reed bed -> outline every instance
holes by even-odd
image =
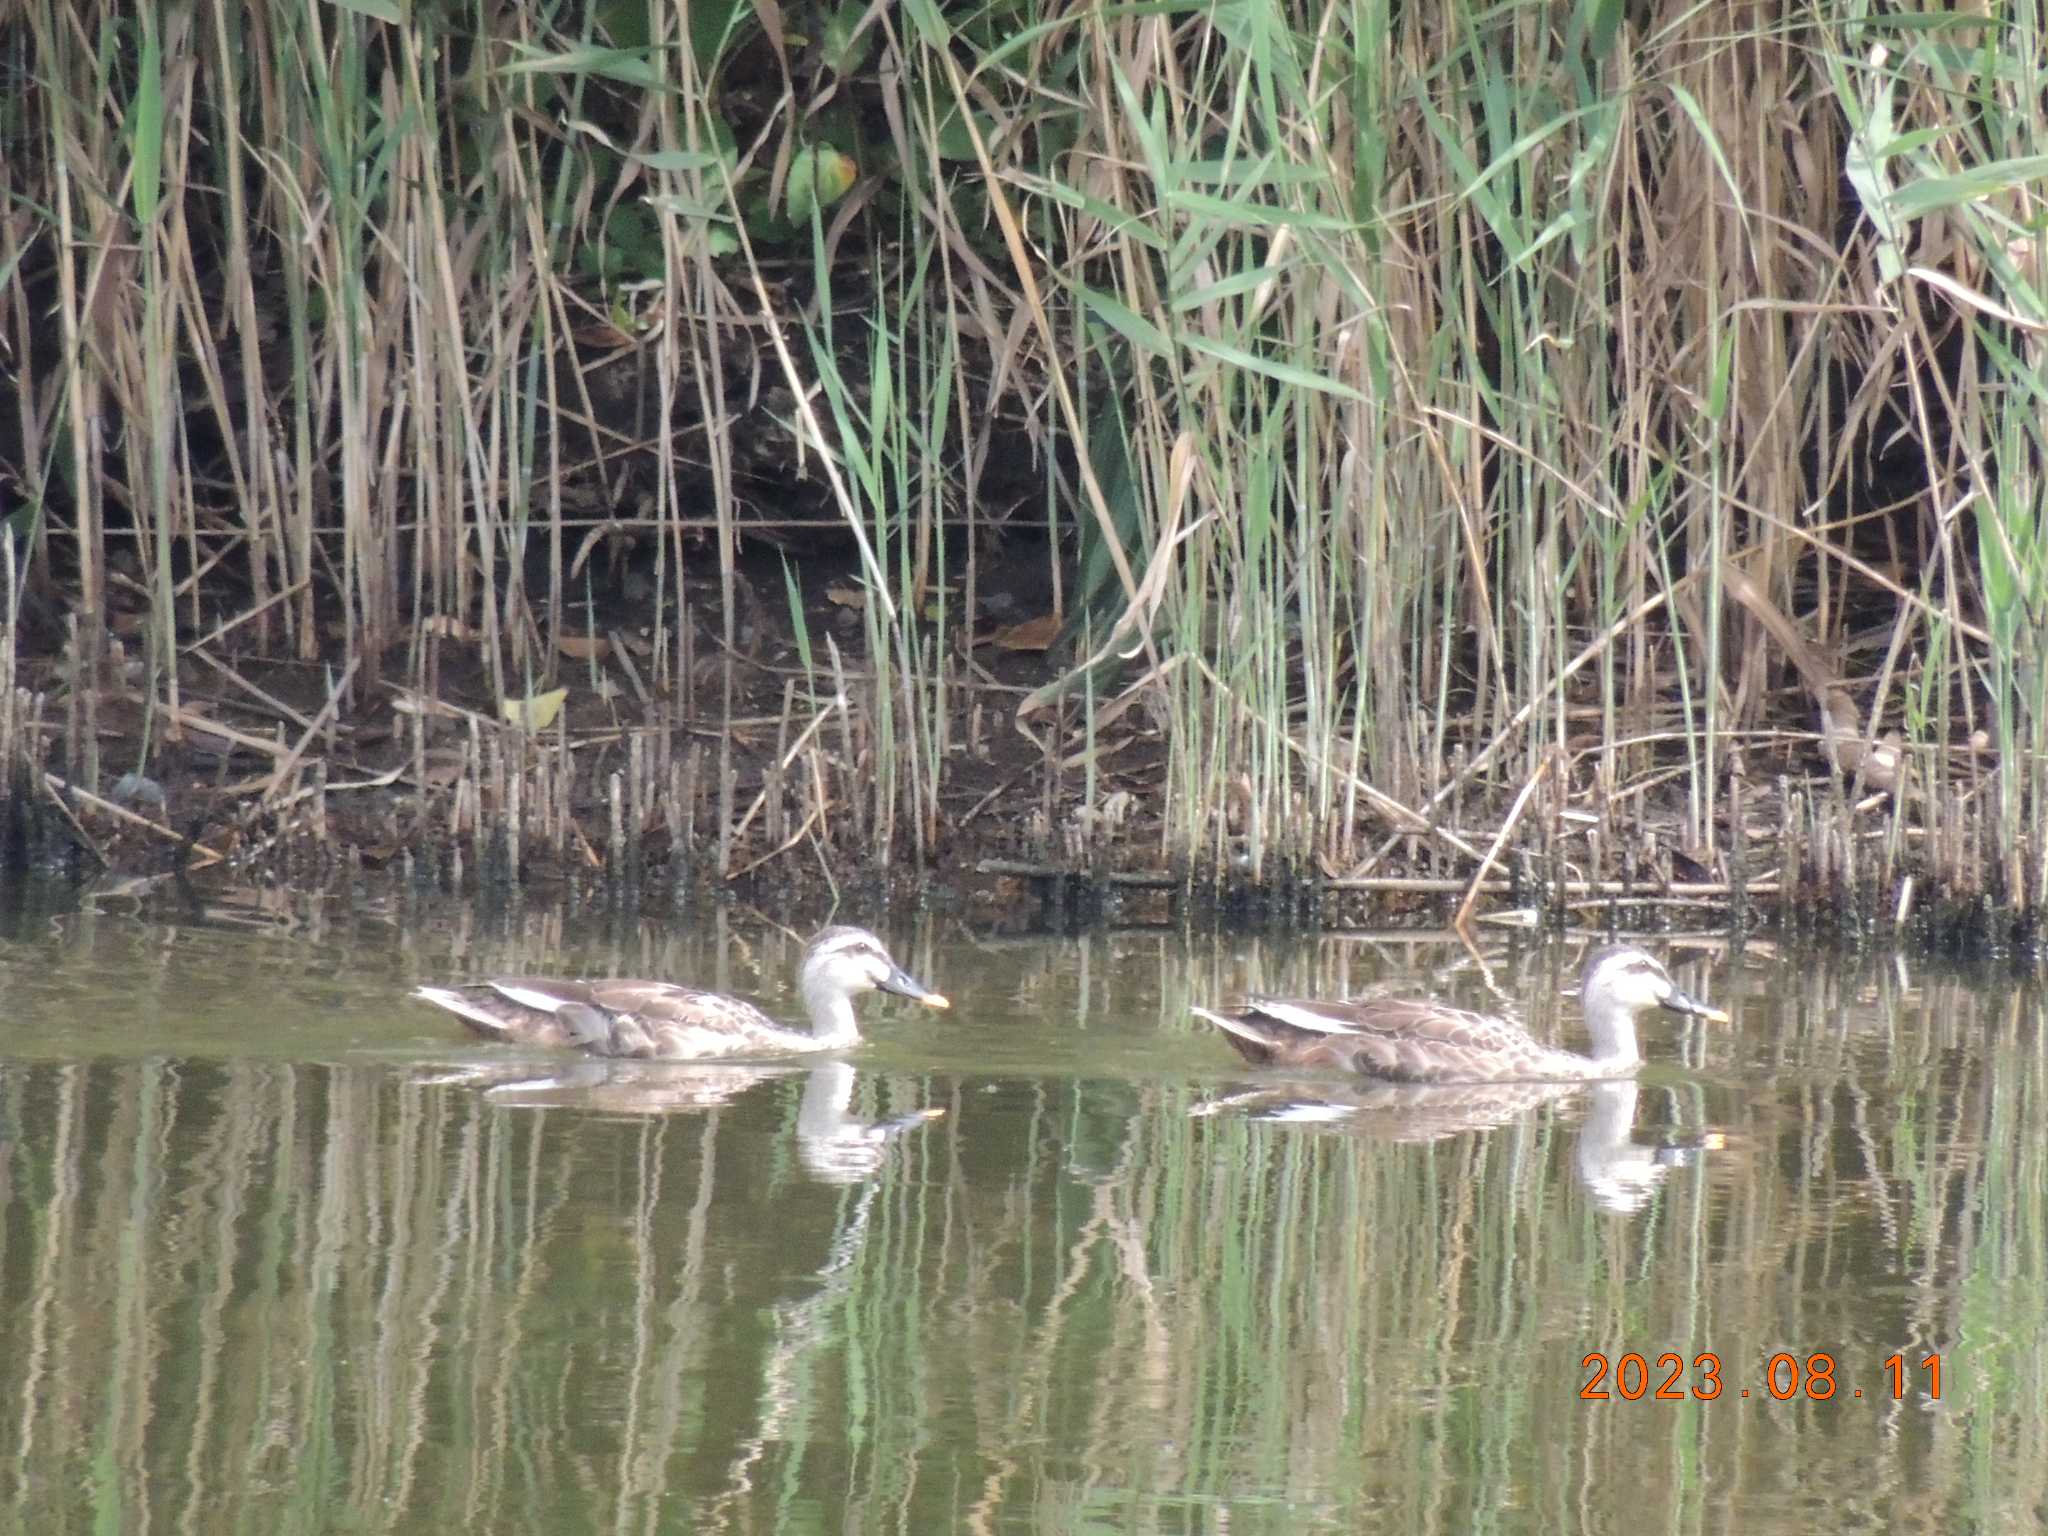
[[[2000,936],[2026,935],[2048,896],[2048,516],[2043,513],[2042,42],[2032,15],[1896,19],[1839,7],[1284,6],[1254,15],[1043,4],[1005,24],[927,5],[792,15],[738,5],[142,8],[27,0],[0,16],[0,241],[0,516],[7,521],[0,721],[18,859],[143,843],[192,862],[428,858],[441,873],[665,869],[722,880],[951,867],[987,852],[1039,867],[1290,893],[1439,880],[1458,893],[1712,886],[1733,903],[1813,897],[1887,921],[1998,911]]]

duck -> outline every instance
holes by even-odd
[[[1253,998],[1233,1013],[1194,1007],[1193,1012],[1223,1030],[1229,1043],[1250,1064],[1339,1069],[1375,1080],[1419,1084],[1594,1081],[1631,1076],[1642,1062],[1635,1029],[1638,1016],[1657,1009],[1725,1024],[1728,1013],[1682,991],[1659,960],[1636,946],[1620,944],[1596,948],[1585,961],[1580,990],[1586,1027],[1594,1045],[1591,1055],[1545,1046],[1514,1021],[1426,1000],[1387,998],[1336,1002]]]
[[[873,933],[855,926],[832,926],[821,931],[806,945],[798,970],[798,984],[812,1027],[807,1031],[782,1026],[755,1005],[740,998],[665,981],[626,979],[569,980],[523,977],[496,978],[465,985],[416,987],[410,996],[458,1015],[476,1034],[507,1043],[575,1049],[601,1057],[665,1060],[702,1060],[736,1056],[786,1055],[843,1049],[857,1044],[861,1037],[851,999],[877,988],[943,1011],[950,1001],[905,971]]]

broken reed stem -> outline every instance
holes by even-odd
[[[1481,888],[1519,822],[1532,796],[1540,784],[1548,777],[1552,759],[1546,754],[1521,790],[1486,853],[1468,891],[1459,906],[1452,923],[1454,929],[1461,932],[1465,930],[1481,892]]]
[[[754,798],[737,826],[733,828],[728,844],[735,842],[743,835],[754,817],[768,801],[771,791],[780,792],[781,776],[833,714],[845,714],[845,700],[841,697],[835,697],[827,702],[792,744],[777,756],[769,773],[765,775],[763,787]]]
[[[697,831],[697,815],[700,798],[700,776],[704,753],[700,745],[693,744],[685,751],[682,769],[682,779],[678,791],[682,812],[681,833],[686,864],[694,865],[699,853],[699,841]]]
[[[822,815],[820,808],[814,808],[802,824],[779,845],[760,855],[736,871],[730,878],[738,879],[787,852],[803,840]]]
[[[734,833],[732,812],[736,786],[736,767],[732,758],[732,737],[729,729],[719,735],[718,782],[717,868],[721,880],[727,878],[730,871]],[[721,658],[723,682],[723,717],[729,722],[733,716],[734,681],[732,656],[729,650]],[[729,593],[731,586],[728,555],[721,553],[721,570],[728,578],[726,584]],[[731,623],[729,603],[726,618],[728,631]]]
[[[104,869],[109,867],[109,861],[99,846],[91,837],[65,800],[65,793],[83,793],[74,791],[55,775],[45,772],[38,777],[60,815],[69,824],[80,843]],[[139,817],[132,817],[135,821],[149,829],[154,834],[168,834],[170,830]],[[109,807],[124,816],[131,816],[119,807]]]
[[[637,731],[629,738],[627,774],[628,781],[627,826],[627,878],[637,886],[644,863],[644,841],[648,821],[647,806],[649,795],[646,737]]]
[[[842,707],[840,714],[843,770],[847,777],[847,792],[842,800],[849,812],[850,830],[853,846],[866,846],[868,841],[868,813],[870,808],[862,792],[864,782],[860,769],[861,760],[853,710]],[[828,633],[825,638],[836,698],[843,703],[850,698],[842,657],[834,638]]]
[[[622,774],[615,769],[607,778],[607,867],[615,872],[623,869],[625,860],[625,818],[624,814]]]
[[[1522,733],[1523,728],[1564,684],[1645,619],[1668,604],[1672,597],[1707,573],[1697,569],[1647,597],[1605,629],[1561,667],[1555,670],[1480,749],[1470,755],[1448,783],[1438,788],[1425,803],[1422,814],[1425,818],[1461,789],[1465,781],[1484,767]],[[1399,833],[1382,845],[1369,864],[1375,865],[1398,843]]]
[[[363,658],[359,655],[351,658],[330,688],[323,707],[306,726],[296,744],[281,758],[265,786],[261,798],[267,803],[275,797],[304,755],[313,738],[324,725],[333,721],[338,706]],[[220,729],[209,724],[208,729]]]
[[[784,680],[781,711],[777,723],[775,758],[764,776],[763,793],[766,797],[766,813],[764,833],[770,843],[780,843],[786,832],[786,804],[783,768],[790,760],[788,746],[794,711],[797,680],[793,677]]]
[[[523,728],[514,727],[512,743],[516,759],[504,777],[504,796],[499,802],[502,813],[507,881],[516,885],[520,877],[523,843],[523,812],[524,788],[528,776],[523,767],[528,755],[529,737]],[[502,763],[502,755],[494,741],[494,763]]]
[[[84,832],[77,819],[61,802],[63,796],[68,795],[121,822],[146,830],[153,836],[189,850],[188,868],[203,868],[222,861],[222,855],[192,840],[168,825],[151,820],[66,781],[57,775],[45,772],[42,781],[84,841],[85,846],[105,865],[107,861]]]

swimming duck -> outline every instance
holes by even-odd
[[[779,1025],[755,1005],[731,996],[660,981],[619,979],[575,980],[512,977],[453,987],[420,986],[411,995],[457,1014],[479,1034],[513,1043],[576,1048],[598,1056],[687,1060],[740,1055],[788,1054],[845,1048],[861,1039],[851,1000],[855,994],[878,988],[944,1010],[950,1002],[898,967],[875,935],[858,927],[834,926],[821,931],[805,948],[797,979],[812,1026],[809,1033]]]
[[[1729,1014],[1681,991],[1658,960],[1634,946],[1616,945],[1596,949],[1586,961],[1581,984],[1582,1011],[1595,1048],[1590,1056],[1545,1046],[1512,1021],[1425,1000],[1375,999],[1352,1002],[1251,999],[1236,1013],[1192,1010],[1224,1030],[1230,1043],[1250,1064],[1337,1068],[1373,1078],[1406,1083],[1449,1083],[1594,1080],[1630,1075],[1642,1062],[1635,1033],[1636,1016],[1656,1008],[1725,1023]]]

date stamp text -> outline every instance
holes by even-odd
[[[1754,1386],[1731,1382],[1717,1353],[1703,1352],[1687,1357],[1671,1351],[1653,1357],[1631,1351],[1611,1357],[1602,1351],[1585,1354],[1580,1365],[1588,1374],[1578,1396],[1587,1401],[1654,1401],[1715,1400],[1731,1392],[1746,1400],[1754,1395],[1777,1401],[1875,1397],[1898,1401],[1912,1394],[1936,1401],[1941,1398],[1941,1355],[1931,1352],[1915,1362],[1899,1352],[1886,1358],[1869,1390],[1843,1377],[1834,1354],[1819,1351],[1802,1356],[1782,1350],[1769,1356]]]

